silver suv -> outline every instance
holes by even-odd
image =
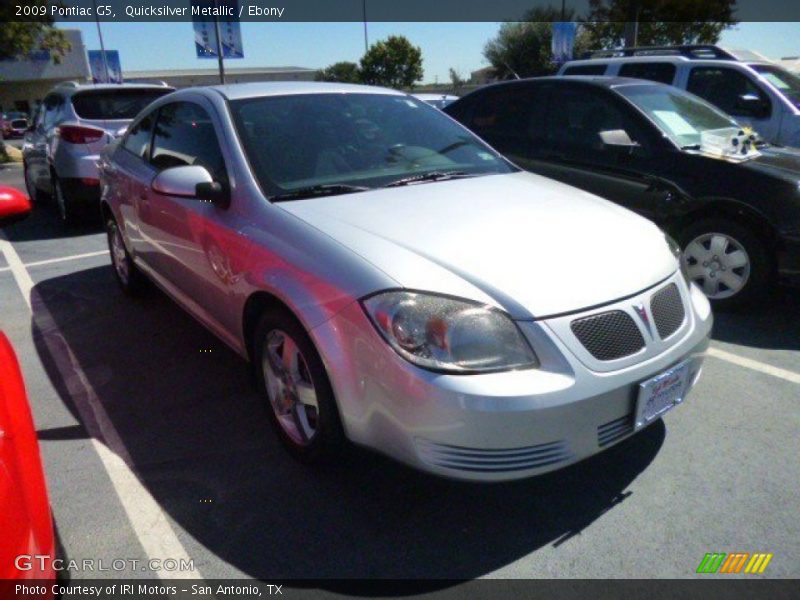
[[[101,149],[121,132],[140,111],[157,98],[174,90],[166,85],[139,84],[103,85],[68,83],[58,86],[48,93],[36,113],[30,130],[26,133],[23,148],[23,159],[26,188],[32,200],[39,201],[43,194],[55,200],[62,219],[67,223],[74,223],[83,209],[99,206],[100,192],[97,162]]]
[[[672,85],[697,95],[732,116],[741,124],[753,127],[764,140],[777,145],[800,147],[800,78],[776,64],[760,60],[749,60],[749,55],[741,52],[735,54],[715,46],[695,45],[689,46],[628,48],[595,52],[587,59],[566,62],[557,75],[595,75],[628,77],[656,81]]]

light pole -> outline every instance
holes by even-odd
[[[223,54],[223,46],[221,40],[221,35],[219,21],[217,14],[218,4],[218,0],[213,0],[214,10],[214,21],[216,42],[220,82],[223,86],[225,83],[225,76]]]
[[[97,12],[96,0],[92,0],[96,22],[97,29],[101,48],[101,53],[104,72],[104,83],[110,83],[108,64],[99,19]]]
[[[366,4],[366,0],[362,0],[363,17],[364,33],[365,53],[368,52],[369,47],[368,42],[367,21]]]

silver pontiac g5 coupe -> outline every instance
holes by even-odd
[[[136,118],[123,138],[106,149],[101,160],[102,206],[115,274],[124,292],[134,294],[148,278],[253,365],[275,429],[289,451],[306,462],[331,458],[349,440],[430,472],[453,478],[492,481],[532,476],[581,460],[651,424],[684,400],[699,376],[713,321],[708,301],[681,270],[675,245],[655,225],[627,210],[562,183],[521,171],[449,117],[407,94],[379,88],[319,83],[270,83],[186,89],[161,97]]]

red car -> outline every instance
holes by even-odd
[[[16,356],[5,334],[0,334],[0,597],[13,597],[6,594],[14,591],[13,584],[10,589],[3,589],[16,579],[54,580],[55,576],[51,560],[44,561],[35,557],[43,556],[54,557],[55,543],[52,519],[36,434],[22,376]],[[28,198],[17,190],[0,186],[0,227],[26,217],[32,208]],[[35,597],[48,597],[51,586],[47,585],[48,592]]]

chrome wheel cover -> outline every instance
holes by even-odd
[[[112,263],[118,276],[123,284],[127,285],[129,281],[130,271],[130,265],[121,234],[117,225],[112,223],[108,232],[110,251]]]
[[[262,351],[262,368],[271,406],[280,426],[293,442],[300,446],[308,446],[316,436],[318,423],[318,398],[306,361],[296,342],[284,331],[276,329],[268,332]]]
[[[700,235],[690,242],[684,250],[682,259],[690,279],[698,285],[709,298],[717,300],[732,297],[741,291],[746,285],[749,279],[751,270],[751,260],[743,245],[734,238],[726,234],[713,232]]]

